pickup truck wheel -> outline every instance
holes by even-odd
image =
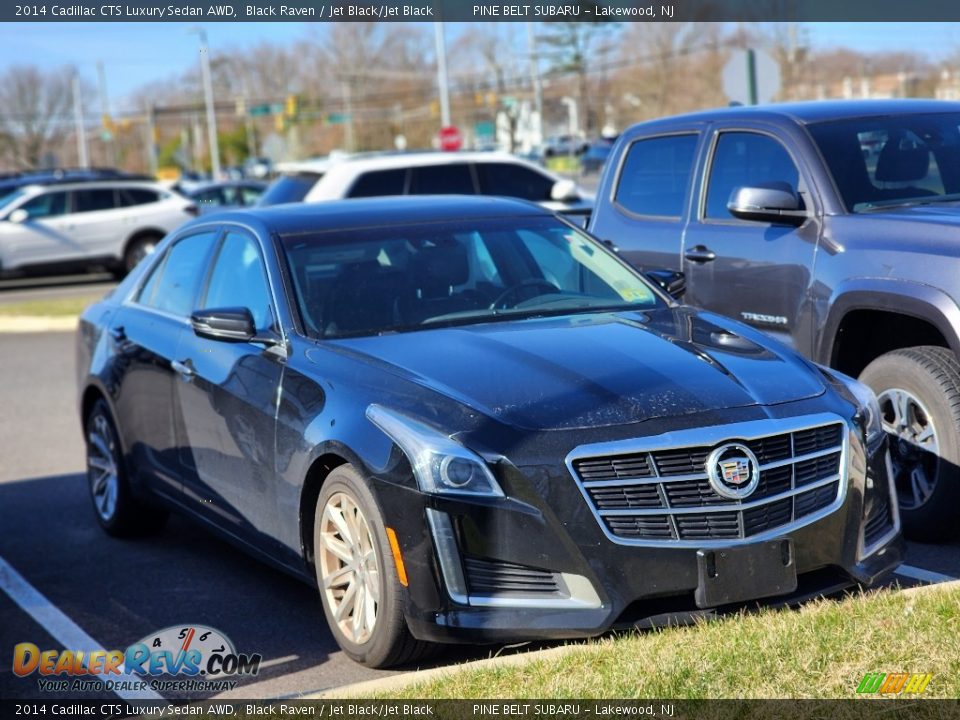
[[[336,641],[343,651],[356,662],[376,668],[407,664],[425,657],[434,646],[417,640],[409,632],[403,612],[402,589],[380,511],[362,476],[349,464],[334,469],[327,478],[318,499],[314,529],[314,549],[316,574],[325,616]]]
[[[942,347],[922,346],[895,351],[882,355],[867,366],[859,377],[878,395],[884,428],[890,435],[891,459],[904,533],[908,538],[921,541],[939,541],[955,535],[960,514],[960,363],[950,351]]]

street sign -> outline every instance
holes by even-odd
[[[748,105],[771,102],[777,95],[780,90],[780,69],[778,63],[766,52],[759,50],[734,49],[722,71],[722,87],[730,101]]]
[[[462,147],[463,139],[459,130],[453,126],[447,126],[440,129],[438,136],[440,149],[446,151],[457,151]]]

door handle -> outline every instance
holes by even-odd
[[[178,361],[171,361],[171,368],[177,373],[186,378],[192,377],[196,372],[192,365],[191,361],[188,359],[182,362]]]
[[[125,330],[123,326],[114,326],[109,328],[108,332],[112,339],[118,342],[126,341],[126,335]]]
[[[691,262],[700,263],[710,262],[716,259],[716,253],[702,245],[698,245],[685,252],[685,258]]]

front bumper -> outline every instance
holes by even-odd
[[[419,639],[437,642],[499,642],[596,636],[614,627],[656,624],[659,618],[674,621],[679,617],[739,607],[751,600],[714,608],[698,605],[696,595],[703,576],[696,543],[624,544],[613,541],[571,479],[569,470],[554,463],[513,465],[503,461],[495,469],[508,498],[455,498],[424,495],[407,484],[385,481],[375,485],[387,524],[394,528],[400,540],[409,583],[405,597],[405,614],[410,631]],[[792,603],[855,584],[872,585],[903,562],[904,547],[895,510],[890,510],[888,525],[880,532],[875,518],[868,542],[863,533],[881,491],[896,499],[888,477],[886,440],[868,450],[858,438],[856,426],[851,423],[843,493],[828,513],[775,537],[789,541],[797,580],[796,588],[769,598],[765,602]],[[723,542],[704,542],[708,548],[721,548]],[[752,540],[742,540],[730,545],[749,546]]]

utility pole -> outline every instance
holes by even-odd
[[[149,172],[155,177],[159,169],[157,150],[156,111],[155,106],[151,105],[146,114],[146,124],[145,129],[148,159],[148,164]]]
[[[246,77],[244,77],[241,85],[243,100],[244,117],[249,157],[254,158],[259,156],[256,140],[255,130],[253,120],[250,114],[249,101],[249,89]]]
[[[89,162],[81,94],[81,86],[79,72],[75,71],[73,77],[72,84],[75,127],[75,131],[77,138],[78,163],[81,168],[89,168]]]
[[[348,152],[353,152],[355,148],[354,127],[351,80],[348,76],[344,76],[341,85],[344,101],[344,106],[346,114],[345,122],[345,150]]]
[[[441,120],[442,127],[449,127],[451,123],[448,81],[446,62],[446,55],[444,31],[444,23],[437,20],[434,24],[437,60],[437,77],[440,100]]]
[[[109,103],[107,92],[107,88],[105,70],[103,62],[98,61],[97,64],[99,87],[99,92],[101,104],[102,121],[104,126],[104,134],[103,136],[106,148],[108,165],[112,167],[116,167],[115,137],[113,135],[113,125],[110,120]]]
[[[206,33],[204,29],[197,27],[188,32],[198,35],[200,46],[200,62],[205,101],[209,148],[210,148],[212,178],[216,180],[220,178],[221,172],[216,120],[213,96],[212,80],[210,67],[209,48]]]
[[[528,46],[530,58],[530,71],[532,84],[534,91],[534,105],[537,118],[535,124],[536,144],[542,144],[543,140],[543,107],[542,84],[539,68],[539,59],[537,42],[534,30],[534,22],[527,22],[527,32]]]

